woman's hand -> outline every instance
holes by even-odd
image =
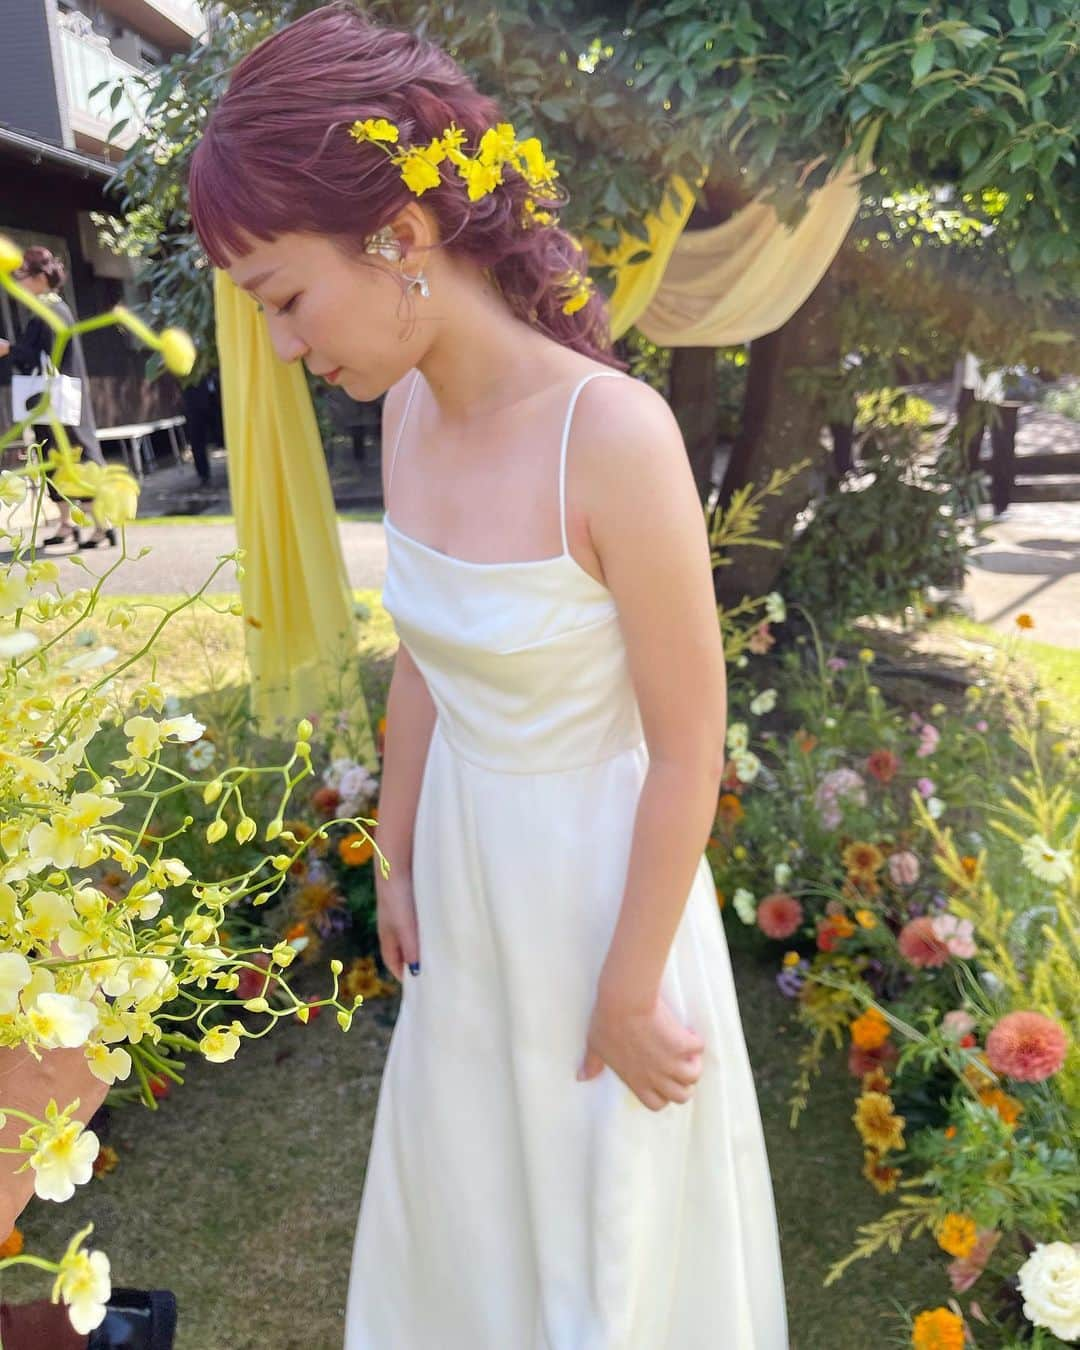
[[[417,967],[410,973],[419,974],[420,955],[417,916],[411,881],[391,878],[379,880],[377,884],[377,928],[383,962],[399,982],[403,982],[405,965]]]
[[[600,992],[597,997],[588,1029],[586,1055],[578,1076],[581,1081],[588,1081],[600,1073],[605,1063],[614,1070],[645,1106],[655,1112],[673,1102],[685,1103],[691,1100],[694,1086],[701,1074],[704,1041],[694,1030],[683,1026],[659,994],[650,1002],[633,1001],[609,992]]]

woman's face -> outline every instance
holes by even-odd
[[[237,285],[250,291],[262,306],[272,343],[279,358],[287,362],[302,359],[313,374],[324,377],[360,402],[378,398],[416,364],[431,336],[413,318],[423,318],[423,303],[415,293],[406,300],[400,265],[373,255],[362,259],[347,256],[331,238],[311,234],[287,233],[269,242],[250,238],[251,251],[231,261],[227,272]],[[419,258],[404,258],[404,270],[414,275],[420,268]]]

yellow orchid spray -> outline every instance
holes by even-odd
[[[504,183],[504,172],[508,165],[526,181],[532,194],[525,199],[520,222],[523,229],[557,225],[557,215],[539,206],[537,199],[558,200],[558,173],[554,160],[547,158],[539,138],[531,137],[519,141],[512,123],[500,123],[484,132],[473,156],[465,152],[466,133],[454,124],[427,144],[394,149],[400,145],[400,129],[384,117],[354,121],[347,132],[358,144],[379,145],[399,169],[406,186],[418,197],[443,184],[442,164],[451,163],[467,186],[469,201],[479,201]],[[596,292],[593,280],[573,270],[563,278],[562,287],[567,294],[561,309],[570,316],[584,307]]]
[[[176,748],[198,742],[206,728],[191,714],[167,715],[165,693],[154,678],[139,679],[139,668],[167,623],[205,598],[216,574],[242,551],[223,557],[200,590],[175,604],[117,605],[107,624],[128,630],[139,607],[152,611],[152,633],[131,656],[99,642],[87,626],[113,573],[129,559],[122,525],[136,516],[137,485],[123,469],[82,462],[54,422],[58,452],[0,474],[0,505],[17,509],[50,467],[58,490],[93,499],[95,512],[122,526],[120,558],[90,584],[69,594],[59,589],[56,563],[35,557],[34,545],[44,493],[38,492],[31,532],[0,521],[0,649],[0,1040],[1,1082],[21,1082],[20,1109],[5,1105],[0,1087],[0,1213],[9,1227],[30,1195],[63,1203],[91,1179],[101,1146],[76,1114],[81,1101],[57,1102],[54,1076],[38,1072],[48,1051],[81,1052],[84,1101],[102,1099],[93,1086],[136,1092],[156,1110],[152,1079],[182,1080],[183,1056],[195,1054],[215,1064],[232,1061],[245,1037],[262,1037],[288,1016],[307,1022],[315,1006],[295,996],[281,976],[302,949],[304,938],[236,951],[226,938],[226,920],[237,905],[268,903],[284,885],[288,871],[338,820],[301,842],[280,826],[295,786],[311,773],[311,723],[299,722],[291,754],[283,765],[236,765],[219,770],[211,782],[194,782],[176,763]],[[259,829],[249,804],[254,793],[272,797],[270,822],[253,864],[226,878],[195,876],[170,845],[194,824],[190,817],[169,837],[153,833],[158,807],[194,787],[213,812],[212,837],[251,840]],[[111,1288],[107,1256],[81,1247],[93,1224],[80,1231],[57,1262],[8,1246],[0,1265],[26,1264],[55,1275],[51,1299],[64,1304],[75,1331],[88,1335],[103,1319]],[[118,322],[155,347],[176,373],[191,369],[195,347],[179,329],[156,334],[123,308],[68,327],[10,276],[23,257],[17,246],[0,236],[0,287],[46,320],[55,333],[55,364],[74,334]],[[262,990],[239,1006],[267,1018],[258,1032],[234,1017],[241,971],[263,976]],[[341,962],[334,960],[331,1005],[346,1032],[363,995],[339,1002]],[[25,431],[22,422],[0,439],[1,449]],[[361,831],[372,822],[349,817],[347,823]],[[272,986],[277,1007],[262,997]]]

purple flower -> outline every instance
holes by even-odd
[[[912,730],[918,730],[922,724],[923,720],[918,712],[912,711],[909,717],[909,724]]]
[[[839,671],[847,668],[848,664],[847,660],[838,656],[833,656],[827,659],[826,664],[827,668],[833,671]]]
[[[935,786],[934,781],[926,777],[918,779],[916,787],[925,800],[934,795],[935,791]]]
[[[777,985],[783,995],[788,998],[796,998],[804,985],[804,977],[797,967],[790,967],[782,970],[775,976]]]

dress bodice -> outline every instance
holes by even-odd
[[[382,601],[429,687],[446,741],[466,760],[500,771],[528,773],[561,771],[591,764],[641,744],[642,728],[615,602],[609,590],[580,566],[567,547],[565,520],[565,465],[570,422],[578,394],[589,380],[618,372],[593,372],[580,381],[570,398],[560,453],[560,514],[563,549],[560,554],[534,561],[478,563],[449,556],[402,532],[384,515],[389,559]]]

